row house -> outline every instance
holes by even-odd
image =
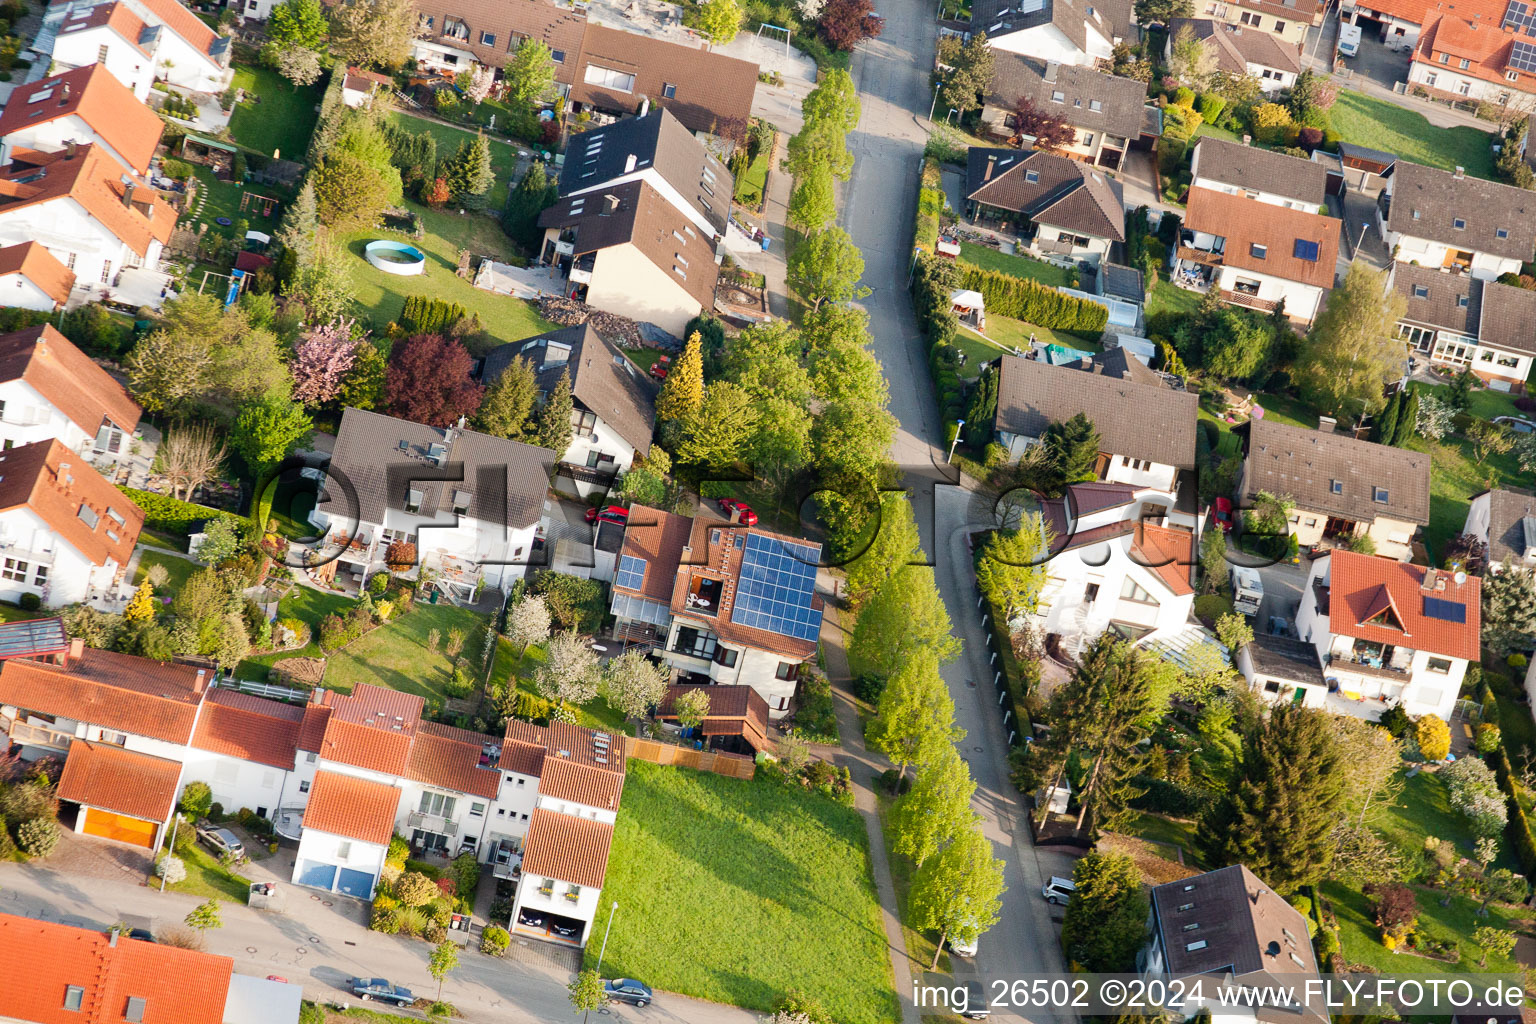
[[[1034,108],[1061,118],[1074,129],[1074,139],[1056,152],[1118,172],[1131,143],[1150,144],[1161,131],[1160,112],[1147,106],[1145,84],[1085,67],[1000,52],[995,55],[993,74],[984,92],[982,120],[991,135],[1005,139],[1020,135],[1014,114],[1022,102],[1029,101]]]
[[[651,644],[678,684],[744,684],[758,691],[774,720],[788,715],[802,664],[816,656],[824,602],[815,589],[821,546],[734,523],[684,517],[643,506],[631,506],[611,592],[616,634],[628,640]]]
[[[57,154],[71,144],[96,146],[132,175],[146,175],[165,126],[161,119],[100,63],[66,71],[14,90],[12,98],[0,112],[0,164],[9,163],[18,149]]]
[[[1294,84],[1301,69],[1301,47],[1263,30],[1256,31],[1215,18],[1176,18],[1170,20],[1164,51],[1165,59],[1171,58],[1174,42],[1187,29],[1213,58],[1216,71],[1237,78],[1252,77],[1264,93],[1273,94]]]
[[[1238,196],[1261,203],[1308,212],[1325,210],[1327,173],[1323,165],[1276,151],[1210,137],[1200,137],[1195,142],[1191,157],[1191,187]]]
[[[1112,244],[1125,241],[1125,209],[1122,185],[1089,165],[1047,152],[972,147],[968,151],[964,215],[971,222],[1007,226],[1011,221],[1026,247],[1040,254],[1099,263],[1107,261]]]
[[[1269,33],[1281,43],[1298,49],[1304,45],[1308,28],[1322,23],[1327,5],[1319,0],[1204,0],[1204,5],[1194,10],[1197,15],[1241,27],[1246,30]]]
[[[1493,281],[1505,273],[1520,274],[1522,264],[1530,260],[1536,245],[1536,198],[1527,190],[1466,175],[1462,168],[1450,172],[1398,160],[1387,176],[1377,202],[1378,227],[1394,260]]]
[[[1397,326],[1397,335],[1433,365],[1449,368],[1452,372],[1470,371],[1493,390],[1523,394],[1536,357],[1536,292],[1463,274],[1447,274],[1434,268],[1396,261],[1390,269],[1392,288],[1404,298],[1405,310]]]
[[[52,59],[56,67],[69,70],[99,63],[144,102],[155,79],[194,93],[222,94],[232,80],[232,38],[218,34],[178,0],[75,0],[50,8],[33,49]]]

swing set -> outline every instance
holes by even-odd
[[[241,193],[240,212],[244,213],[248,210],[253,213],[259,212],[263,218],[272,218],[274,209],[282,202],[278,198],[262,195],[248,190]]]

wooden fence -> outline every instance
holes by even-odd
[[[740,779],[752,779],[755,773],[755,761],[747,756],[722,752],[701,750],[632,737],[626,737],[626,756],[658,764],[684,767]]]

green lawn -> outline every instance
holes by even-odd
[[[1381,972],[1394,975],[1439,976],[1472,973],[1518,971],[1520,965],[1509,959],[1489,959],[1485,969],[1478,966],[1480,951],[1471,938],[1475,929],[1482,925],[1509,927],[1512,919],[1523,916],[1520,911],[1498,906],[1491,907],[1487,918],[1476,917],[1477,903],[1464,897],[1454,897],[1449,906],[1441,907],[1437,893],[1420,889],[1416,893],[1420,911],[1416,930],[1428,938],[1456,942],[1460,948],[1460,960],[1454,963],[1413,955],[1394,954],[1381,944],[1379,931],[1372,918],[1368,900],[1364,895],[1331,880],[1321,886],[1322,894],[1331,901],[1339,924],[1340,939],[1345,959],[1352,964],[1364,964]]]
[[[1119,831],[1126,835],[1135,836],[1149,841],[1163,843],[1182,849],[1186,863],[1192,867],[1204,868],[1196,848],[1197,822],[1172,818],[1150,812],[1137,812]]]
[[[1423,535],[1432,556],[1443,550],[1444,544],[1462,532],[1471,496],[1501,482],[1520,484],[1524,477],[1514,456],[1509,454],[1491,456],[1481,468],[1475,463],[1469,443],[1459,437],[1448,437],[1439,443],[1416,437],[1407,446],[1431,454],[1430,505],[1430,521]]]
[[[767,176],[769,171],[770,153],[766,149],[757,155],[746,168],[735,184],[735,203],[755,209],[762,205]]]
[[[157,589],[162,596],[171,596],[179,592],[189,579],[201,566],[190,560],[145,549],[140,555],[139,564],[133,580],[135,585],[142,582],[151,566],[160,565],[166,569],[169,578],[166,584]]]
[[[1165,280],[1160,280],[1154,287],[1145,305],[1145,315],[1149,318],[1157,313],[1165,311],[1179,314],[1192,313],[1198,306],[1201,297],[1198,293],[1178,287]]]
[[[453,156],[462,144],[472,140],[476,134],[471,130],[457,128],[404,113],[396,112],[389,116],[397,124],[414,133],[428,132],[436,141],[439,160]],[[491,165],[497,179],[491,190],[491,209],[499,211],[503,208],[508,186],[514,174],[518,157],[516,145],[490,135]]]
[[[1447,129],[1432,126],[1424,116],[1412,110],[1350,90],[1341,90],[1330,114],[1332,128],[1339,132],[1343,141],[1390,152],[1408,161],[1449,170],[1461,165],[1469,174],[1490,179],[1495,178],[1490,147],[1493,138],[1488,132],[1464,126]]]
[[[1195,137],[1209,137],[1227,141],[1240,142],[1242,138],[1237,134],[1216,126],[1202,122],[1195,131]]]
[[[1383,837],[1400,849],[1406,857],[1423,850],[1425,839],[1430,836],[1455,843],[1461,855],[1472,856],[1473,839],[1463,815],[1449,807],[1447,790],[1443,782],[1433,773],[1421,772],[1404,781],[1401,791],[1393,802],[1373,804],[1367,824],[1379,831]],[[1507,844],[1502,843],[1496,866],[1519,869]]]
[[[464,647],[460,657],[467,658],[472,666],[478,664],[481,631],[487,622],[486,617],[472,610],[447,604],[431,605],[418,602],[414,610],[388,625],[377,628],[342,651],[329,656],[323,682],[326,688],[349,694],[358,683],[369,683],[438,700],[446,699],[442,686],[451,679],[452,662],[443,649],[451,630],[458,628],[464,635]],[[440,637],[439,651],[433,652],[428,645],[428,635],[435,627]]]
[[[631,761],[601,901],[620,904],[604,959],[604,975],[637,977],[658,988],[767,1013],[784,994],[797,989],[817,999],[840,1024],[873,1024],[900,1018],[861,815],[853,808],[761,778],[748,781]],[[596,959],[599,942],[587,948],[588,966]]]
[[[234,902],[243,905],[248,899],[250,880],[227,869],[205,848],[199,844],[194,846],[182,859],[187,871],[187,876],[182,882],[166,886],[166,890],[202,897]],[[169,843],[169,831],[165,841]]]
[[[280,533],[292,540],[299,540],[306,537],[313,537],[317,531],[307,518],[313,510],[317,495],[317,484],[310,480],[282,480],[276,487],[268,517],[278,522]]]
[[[533,681],[538,670],[546,661],[545,648],[533,645],[519,658],[512,643],[503,637],[499,637],[495,662],[490,675],[490,688],[494,691],[515,675],[515,690],[538,694]],[[633,729],[627,727],[623,714],[614,708],[601,696],[586,704],[576,707],[576,724],[612,732],[633,734]]]
[[[293,657],[319,657],[324,655],[314,638],[320,623],[326,615],[334,613],[343,614],[355,603],[354,599],[338,594],[328,593],[296,584],[280,599],[278,606],[278,619],[295,618],[310,624],[312,634],[311,644],[299,649],[256,655],[247,658],[237,666],[236,677],[243,680],[266,681],[271,665],[277,660]]]
[[[1043,261],[1003,253],[990,247],[962,241],[959,260],[982,268],[1033,280],[1054,288],[1068,286],[1068,271]]]
[[[236,105],[230,121],[231,136],[239,144],[266,155],[303,162],[317,118],[317,109],[323,91],[316,85],[297,89],[274,70],[253,65],[236,65],[232,85],[246,90],[246,101]]]
[[[959,369],[961,378],[970,379],[977,377],[982,364],[1003,354],[1011,354],[1015,347],[1027,352],[1030,348],[1030,338],[1033,334],[1038,341],[1094,352],[1100,351],[1100,345],[1070,335],[1000,316],[988,315],[986,336],[981,336],[969,328],[963,328],[954,341],[955,347],[967,354],[966,364]]]
[[[1530,418],[1530,414],[1522,411],[1516,407],[1514,403],[1516,396],[1510,393],[1496,391],[1490,388],[1480,388],[1471,392],[1468,413],[1475,417],[1491,420],[1499,416],[1515,416]],[[1437,395],[1443,400],[1447,400],[1451,390],[1448,385],[1433,385],[1416,382],[1415,387],[1423,392]]]

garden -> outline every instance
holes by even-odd
[[[267,156],[302,162],[316,122],[316,112],[323,90],[315,86],[296,87],[272,69],[263,66],[236,63],[231,88],[245,90],[245,101],[236,104],[229,125],[231,139],[242,146]]]

